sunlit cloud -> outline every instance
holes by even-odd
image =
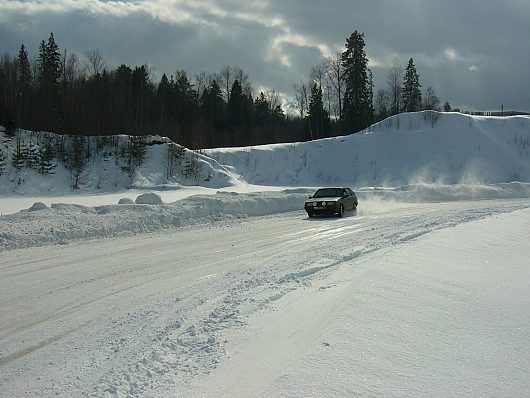
[[[444,54],[447,60],[448,59],[450,61],[457,61],[461,60],[461,58],[458,54],[456,50],[452,48],[447,48],[444,50]]]
[[[435,2],[423,2],[421,7],[423,19],[420,27],[413,11],[418,9],[417,1],[398,3],[391,0],[383,0],[377,5],[372,2],[343,2],[335,7],[313,1],[309,6],[306,0],[133,0],[129,1],[81,0],[0,0],[0,51],[15,53],[23,42],[34,57],[39,42],[53,32],[61,48],[81,55],[89,49],[100,49],[110,69],[122,62],[130,65],[148,63],[156,70],[171,73],[177,68],[185,68],[191,76],[203,70],[213,72],[224,65],[237,65],[247,70],[255,86],[269,87],[279,92],[288,92],[292,85],[308,78],[310,70],[338,51],[343,51],[343,41],[354,29],[365,33],[367,54],[376,86],[385,87],[387,70],[397,62],[404,68],[409,58],[413,58],[424,86],[434,85],[440,96],[448,98],[457,106],[459,101],[471,103],[476,99],[476,109],[488,98],[482,95],[473,98],[473,84],[478,85],[477,78],[493,80],[500,86],[512,85],[515,96],[528,98],[522,91],[528,84],[528,79],[521,65],[527,65],[530,52],[530,44],[521,39],[527,31],[527,18],[518,6],[485,0],[480,10],[465,2],[458,4],[458,15],[469,20],[465,25],[453,22],[455,9]],[[494,11],[502,9],[505,22],[497,21]],[[469,72],[476,78],[469,80]],[[526,103],[519,107],[529,109]],[[439,20],[448,21],[441,26]]]
[[[33,15],[43,13],[66,13],[80,11],[96,14],[109,14],[117,16],[126,16],[139,10],[139,6],[136,2],[104,1],[93,0],[85,1],[73,0],[33,1],[7,0],[0,3],[0,11],[3,13],[20,13],[24,15]]]

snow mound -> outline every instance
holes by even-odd
[[[47,205],[41,202],[36,202],[27,210],[32,211],[37,211],[46,209],[50,208]]]
[[[119,205],[128,204],[133,204],[135,203],[132,199],[128,198],[122,198],[120,199],[119,199],[118,203]]]
[[[158,194],[154,193],[150,192],[152,193],[141,194],[143,195],[138,196],[136,200],[135,201],[136,204],[141,204],[156,205],[163,204],[162,198]]]

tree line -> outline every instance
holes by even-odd
[[[59,48],[52,33],[40,43],[37,57],[31,61],[27,49],[22,44],[16,57],[5,53],[0,60],[0,122],[10,130],[15,128],[78,135],[108,135],[123,134],[134,135],[161,134],[189,148],[198,148],[302,141],[339,135],[359,131],[379,120],[400,112],[439,108],[439,100],[431,86],[422,96],[418,73],[411,58],[404,74],[397,61],[388,73],[387,88],[378,90],[374,95],[374,83],[365,50],[364,34],[355,30],[346,40],[345,50],[327,58],[325,62],[311,69],[310,81],[294,85],[295,97],[287,103],[276,91],[263,91],[255,94],[248,74],[237,66],[226,66],[216,73],[201,72],[191,79],[183,69],[169,75],[163,74],[158,82],[154,82],[148,65],[132,66],[122,64],[114,69],[107,68],[103,57],[98,50],[87,51],[84,63],[78,55]],[[284,111],[285,105],[296,113]]]

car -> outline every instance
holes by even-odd
[[[341,218],[346,210],[356,210],[358,204],[358,200],[354,192],[350,188],[344,187],[335,187],[333,188],[319,188],[305,203],[304,208],[309,217],[320,214],[336,214]]]

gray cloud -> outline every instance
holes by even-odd
[[[489,110],[501,107],[530,111],[530,75],[527,70],[530,63],[530,43],[527,38],[530,3],[526,0],[511,0],[505,3],[490,0],[448,1],[442,2],[411,0],[374,0],[369,2],[340,0],[325,3],[314,0],[277,0],[261,1],[222,0],[97,1],[81,2],[72,0],[38,1],[2,1],[0,5],[0,50],[15,54],[23,42],[35,57],[39,42],[54,31],[58,45],[81,56],[88,50],[99,49],[110,68],[122,63],[136,65],[147,63],[153,66],[154,76],[174,73],[176,69],[185,69],[191,76],[201,71],[216,72],[224,65],[238,65],[249,74],[255,88],[268,88],[290,95],[294,84],[307,79],[311,67],[319,64],[326,53],[340,49],[354,29],[365,33],[366,49],[374,74],[376,88],[384,86],[388,68],[397,57],[404,67],[410,56],[414,58],[423,87],[433,86],[443,100],[447,99],[455,106]]]

